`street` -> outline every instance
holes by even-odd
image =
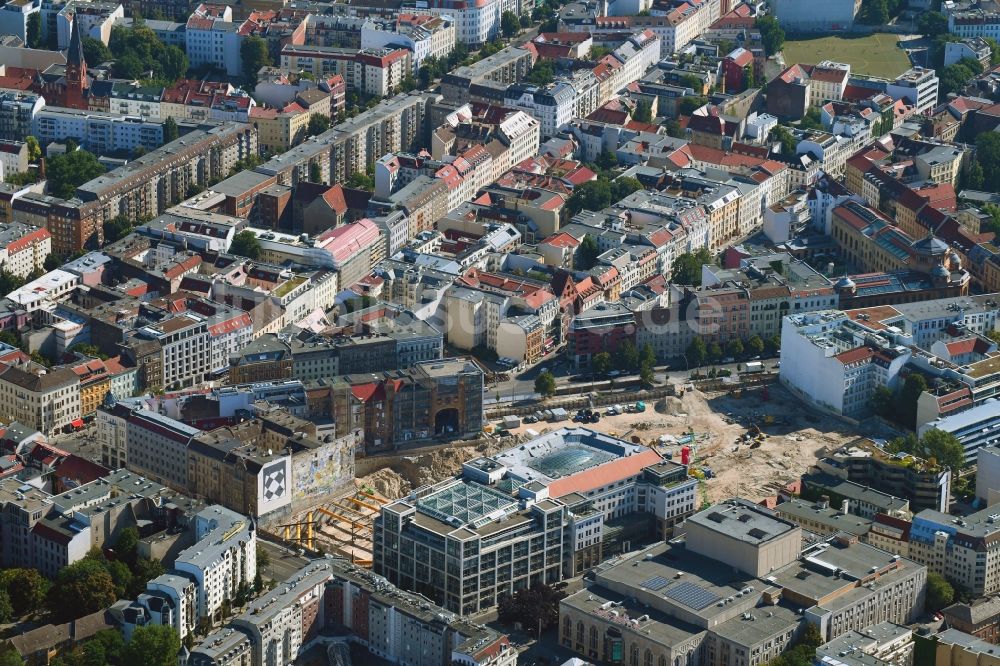
[[[257,539],[258,546],[270,556],[270,563],[266,566],[260,567],[261,577],[281,582],[287,580],[310,561],[307,557],[301,556],[282,546],[262,539]]]

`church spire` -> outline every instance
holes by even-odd
[[[71,39],[67,55],[67,64],[75,65],[79,67],[84,67],[86,66],[82,43],[79,31],[79,25],[74,16],[71,29]]]

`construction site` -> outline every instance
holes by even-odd
[[[736,495],[757,501],[772,497],[803,474],[822,456],[858,439],[857,430],[834,418],[805,409],[801,403],[777,383],[748,388],[736,387],[705,393],[688,386],[673,395],[654,401],[644,411],[615,409],[611,415],[601,408],[599,421],[575,424],[570,418],[554,422],[521,423],[514,428],[498,422],[491,428],[495,433],[474,444],[459,443],[378,459],[379,469],[356,480],[356,490],[321,507],[300,514],[278,528],[286,539],[320,551],[346,556],[359,565],[370,566],[372,558],[372,525],[381,505],[408,495],[413,489],[458,474],[464,461],[515,447],[546,432],[563,427],[586,427],[652,448],[665,457],[680,459],[682,448],[688,447],[691,475],[702,480],[702,499],[713,503]],[[892,437],[894,433],[865,429],[872,436]]]

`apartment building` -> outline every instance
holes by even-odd
[[[496,53],[473,64],[456,68],[442,77],[442,94],[445,100],[455,103],[466,103],[470,101],[470,87],[492,81],[501,91],[506,89],[507,85],[518,83],[530,72],[536,59],[531,51],[520,47],[507,47]]]
[[[46,229],[13,222],[0,225],[0,266],[9,273],[24,278],[35,271],[41,269],[47,256],[51,251],[51,235]]]
[[[442,60],[447,58],[454,48],[456,41],[456,21],[447,15],[436,16],[404,13],[391,20],[373,18],[367,19],[361,27],[359,44],[361,49],[376,49],[402,46],[411,52],[411,72],[416,75],[422,62],[430,56]]]
[[[382,577],[339,558],[312,562],[291,576],[275,593],[252,603],[245,613],[235,618],[226,626],[211,633],[192,649],[188,662],[193,666],[260,666],[293,660],[301,646],[310,642],[323,630],[347,632],[349,641],[357,643],[387,663],[403,666],[432,666],[448,661],[469,666],[515,666],[517,653],[506,636],[484,627],[466,622],[436,606],[426,597],[400,590]]]
[[[925,565],[928,569],[956,582],[976,597],[995,594],[1000,588],[1000,549],[996,544],[1000,527],[995,526],[1000,507],[993,505],[961,518],[929,509],[915,515],[911,526],[909,557],[915,561]]]
[[[77,141],[80,147],[99,155],[136,150],[140,148],[146,151],[153,151],[163,145],[163,123],[157,119],[148,119],[134,115],[124,115],[113,112],[103,112],[53,107],[49,106],[36,112],[32,124],[32,132],[43,148],[53,142],[63,142],[70,138]]]
[[[397,46],[386,46],[357,49],[287,44],[281,50],[281,66],[283,70],[308,72],[319,79],[337,75],[342,76],[348,88],[375,97],[391,96],[399,89],[403,79],[412,74],[412,54],[408,49]]]
[[[124,461],[129,469],[178,490],[187,489],[187,450],[192,438],[201,434],[200,430],[150,410],[138,409],[119,403],[107,411],[109,415],[102,424],[103,429],[110,417],[125,420],[126,451]]]
[[[939,80],[934,70],[921,67],[914,67],[903,73],[887,85],[886,93],[896,99],[906,99],[908,103],[914,106],[916,113],[921,114],[935,107],[938,103],[938,94]]]
[[[48,436],[54,435],[63,428],[80,419],[80,382],[76,374],[68,368],[46,369],[33,363],[20,364],[3,364],[0,368],[0,411],[8,422],[16,421],[31,427]]]
[[[448,609],[466,615],[494,607],[499,596],[537,581],[552,584],[593,566],[624,547],[625,540],[650,536],[645,521],[635,520],[636,514],[654,515],[655,533],[661,539],[694,510],[695,486],[682,466],[662,460],[655,452],[582,428],[565,428],[536,439],[522,447],[464,463],[461,476],[419,489],[408,497],[385,506],[375,524],[375,571],[401,587],[431,596]],[[455,574],[447,574],[446,561]]]
[[[233,22],[232,7],[225,5],[199,4],[187,19],[186,36],[186,51],[192,68],[208,65],[223,70],[230,76],[238,76],[242,74],[242,62],[240,52],[241,41],[239,32],[240,24]]]
[[[2,90],[0,94],[0,140],[7,141],[21,141],[32,133],[34,116],[45,107],[45,99],[40,95],[22,90]]]
[[[195,544],[179,553],[173,564],[173,569],[194,581],[197,591],[195,610],[198,618],[209,618],[214,622],[221,620],[223,603],[234,598],[241,589],[252,587],[257,571],[256,551],[257,545],[256,528],[252,519],[219,505],[213,505],[194,515]]]

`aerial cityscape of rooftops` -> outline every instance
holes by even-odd
[[[235,0],[0,0],[0,666],[1000,666],[1000,0]]]

